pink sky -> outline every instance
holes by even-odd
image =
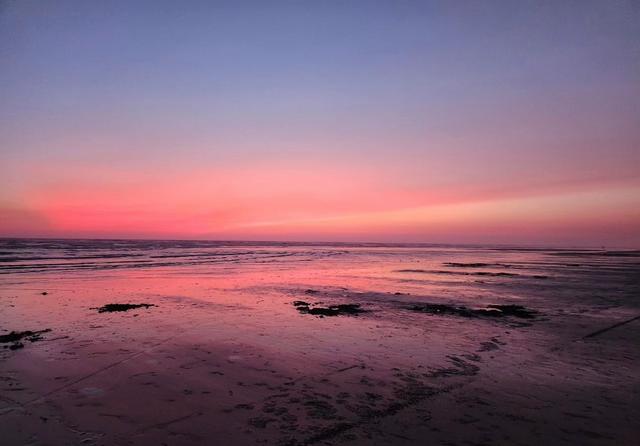
[[[257,164],[234,168],[192,168],[185,171],[133,172],[113,170],[108,167],[74,169],[74,175],[57,167],[38,166],[28,176],[34,178],[22,192],[20,206],[2,208],[0,231],[9,236],[191,238],[274,240],[406,241],[477,243],[511,243],[542,244],[637,246],[640,220],[640,184],[632,179],[616,181],[574,181],[540,184],[514,182],[510,189],[488,182],[452,185],[434,183],[430,186],[408,184],[380,170],[300,162],[289,164]]]
[[[579,10],[562,2],[526,9],[511,3],[483,8],[454,6],[447,2],[366,5],[345,4],[238,7],[232,3],[192,10],[172,3],[151,9],[125,2],[118,9],[72,2],[49,8],[24,0],[0,8],[0,86],[0,236],[109,237],[481,243],[640,247],[640,87],[637,57],[640,11],[620,2],[585,2]]]

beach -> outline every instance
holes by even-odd
[[[0,241],[0,381],[0,427],[3,445],[397,445],[604,445],[635,445],[640,441],[640,251],[585,250],[479,246],[161,241],[30,240],[4,239]]]

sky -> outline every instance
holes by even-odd
[[[0,0],[0,236],[411,242],[640,247],[640,3],[631,0],[575,1],[258,1],[65,1]]]

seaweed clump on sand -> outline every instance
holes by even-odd
[[[25,339],[31,342],[34,342],[42,340],[42,334],[46,333],[51,331],[51,329],[43,329],[45,330],[33,331],[28,330],[20,332],[12,331],[8,334],[4,335],[0,335],[0,343],[10,343],[11,345],[4,347],[12,350],[16,350],[24,347],[24,345],[21,341]]]
[[[487,306],[488,310],[487,311],[491,312],[490,316],[512,316],[520,318],[531,319],[535,317],[536,311],[528,309],[520,305],[510,304],[500,305],[492,304]]]
[[[303,301],[294,301],[293,304],[300,313],[305,314],[309,314],[319,316],[328,316],[351,315],[355,316],[366,311],[361,308],[360,304],[343,304],[333,305],[326,307],[322,307],[312,306],[308,303]]]
[[[531,310],[520,305],[494,305],[487,305],[487,310],[492,314],[488,314],[488,316],[511,316],[518,317],[524,319],[533,319],[536,315],[537,312],[535,310]]]
[[[497,263],[493,264],[492,263],[472,262],[468,263],[460,262],[445,262],[444,265],[449,267],[460,268],[471,268],[494,267],[498,267],[511,268],[511,265],[501,263]]]
[[[520,305],[501,305],[493,304],[489,305],[485,308],[477,309],[470,308],[463,306],[459,306],[444,304],[431,304],[427,303],[408,307],[412,311],[440,315],[450,315],[470,318],[481,317],[500,317],[511,316],[526,319],[533,319],[537,313]]]
[[[516,273],[502,272],[476,271],[471,272],[465,271],[434,270],[414,269],[402,269],[395,272],[406,273],[422,273],[429,274],[452,275],[475,276],[504,277],[517,277],[520,275]]]
[[[111,304],[107,304],[101,307],[97,308],[99,313],[110,312],[121,312],[139,308],[149,308],[157,305],[144,303],[139,304],[123,303],[125,304],[117,303],[113,303]]]

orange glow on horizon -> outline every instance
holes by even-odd
[[[295,240],[386,240],[435,242],[461,240],[471,243],[474,239],[507,240],[506,235],[539,241],[593,234],[606,235],[608,226],[624,234],[634,243],[640,221],[640,187],[632,182],[595,189],[586,185],[567,185],[556,189],[496,191],[479,189],[470,194],[462,187],[457,197],[452,191],[434,188],[430,193],[398,184],[390,184],[377,172],[370,170],[338,169],[329,165],[285,164],[281,163],[233,169],[202,169],[157,177],[151,172],[136,176],[125,172],[112,175],[99,169],[84,171],[83,177],[54,180],[29,190],[25,198],[31,212],[6,211],[0,231],[10,234],[91,237],[148,237]]]

